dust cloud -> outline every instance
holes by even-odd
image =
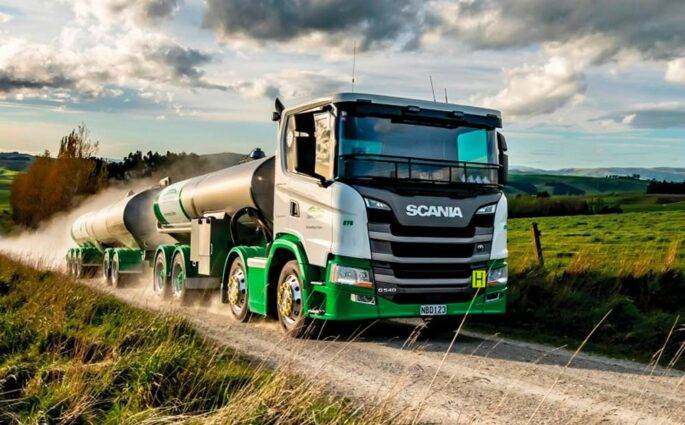
[[[69,248],[77,246],[70,235],[72,223],[81,215],[104,208],[125,197],[132,190],[136,192],[153,185],[153,181],[141,180],[132,183],[111,186],[101,192],[86,199],[75,208],[67,212],[56,215],[33,230],[26,230],[14,235],[10,235],[0,238],[0,252],[27,264],[58,271],[65,271],[65,256]]]

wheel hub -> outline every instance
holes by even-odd
[[[237,270],[234,274],[230,276],[229,281],[229,302],[233,305],[238,305],[241,300],[241,294],[243,293],[245,284],[244,279],[244,274],[241,270]]]
[[[288,283],[285,281],[281,283],[280,288],[280,300],[279,307],[280,311],[283,316],[288,317],[292,314],[293,299],[292,292]]]

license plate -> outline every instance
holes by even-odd
[[[426,316],[447,315],[447,309],[446,305],[420,305],[420,316]]]

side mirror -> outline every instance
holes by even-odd
[[[284,111],[285,107],[278,97],[277,99],[276,97],[274,108],[275,106],[275,110],[272,114],[272,121],[277,122],[281,120],[283,109]]]
[[[497,137],[499,156],[498,161],[500,166],[498,174],[498,183],[501,185],[506,185],[508,180],[508,156],[505,152],[507,151],[507,147],[506,140],[503,134],[498,132]]]

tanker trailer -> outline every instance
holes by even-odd
[[[77,218],[71,227],[71,236],[78,246],[69,250],[67,254],[67,271],[77,277],[91,275],[100,268],[104,281],[116,287],[132,275],[143,273],[144,260],[153,253],[155,248],[162,244],[175,241],[167,235],[157,233],[156,220],[152,207],[153,202],[162,187],[155,187],[136,193],[130,192],[122,199],[98,211],[90,212]]]

